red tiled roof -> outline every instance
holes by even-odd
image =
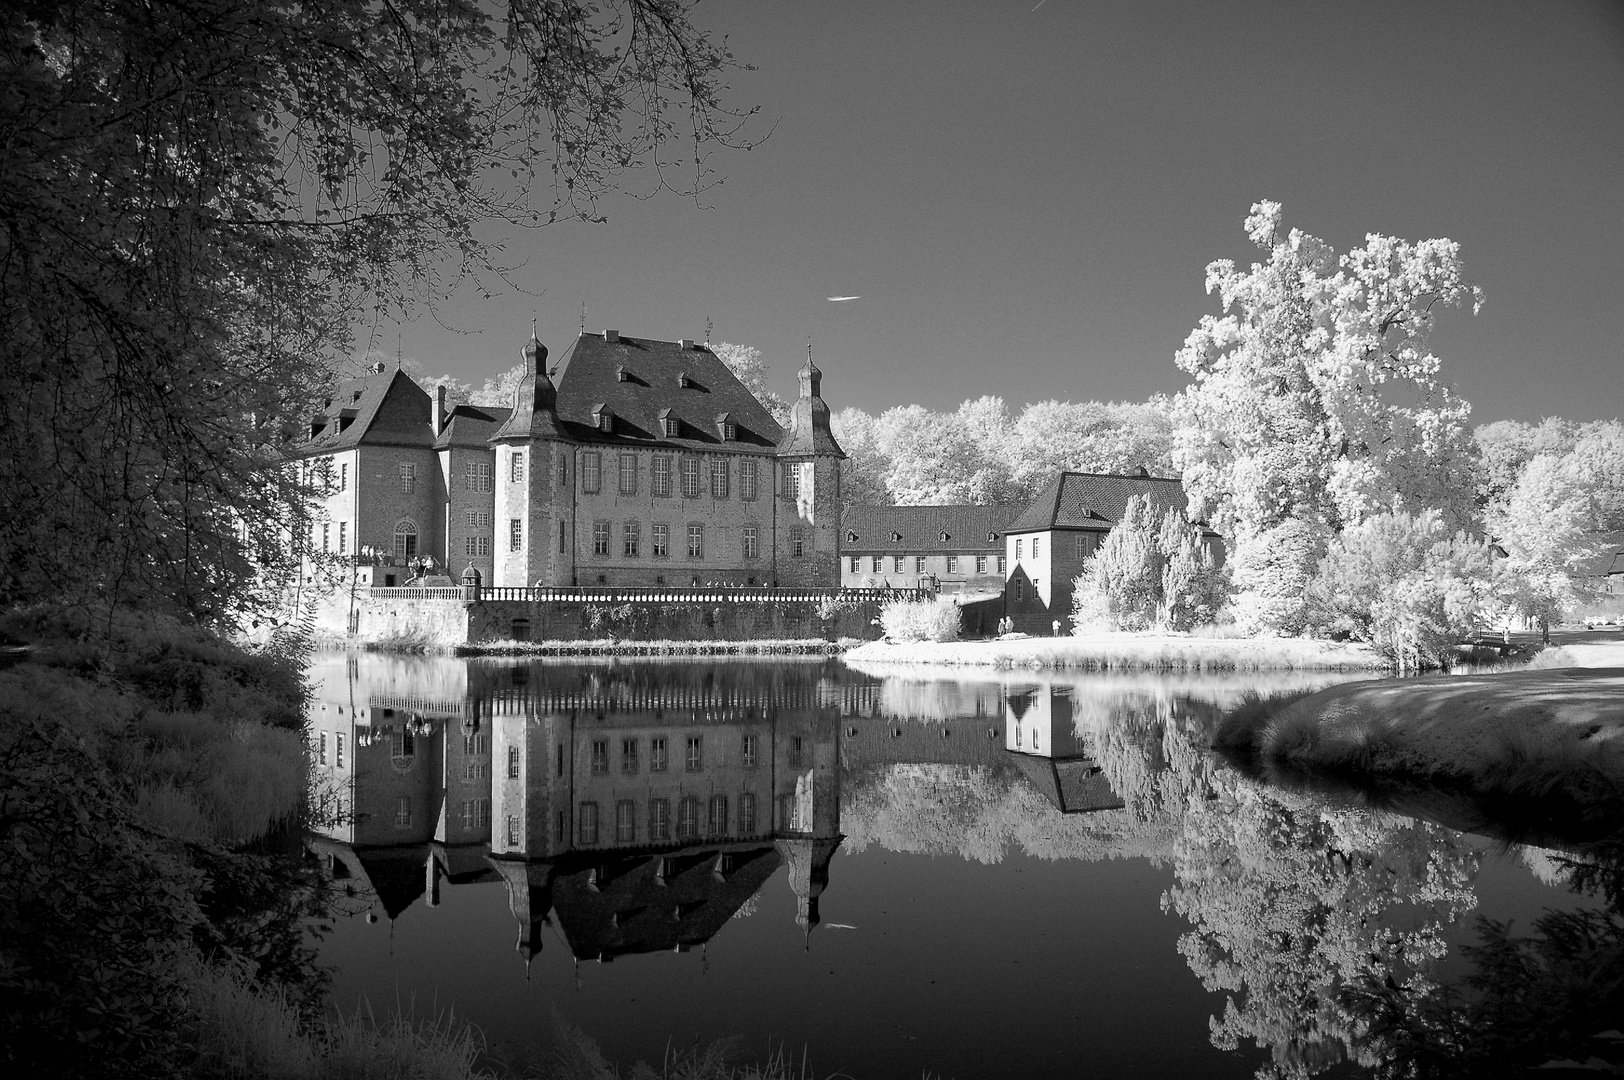
[[[945,505],[941,506],[855,506],[846,508],[841,519],[842,549],[847,552],[904,552],[908,553],[955,552],[1002,553],[1004,535],[1021,508],[1007,505]]]

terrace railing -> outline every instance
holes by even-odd
[[[371,597],[382,599],[491,601],[521,602],[534,604],[583,602],[605,604],[648,603],[816,603],[828,600],[845,602],[886,601],[901,599],[915,600],[932,597],[932,591],[921,589],[849,588],[782,588],[721,586],[657,587],[495,587],[479,586],[393,587],[371,586]]]

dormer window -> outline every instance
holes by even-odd
[[[677,437],[680,433],[680,421],[672,413],[668,407],[659,411],[657,415],[662,435],[668,438]]]
[[[694,382],[686,372],[683,372],[678,374],[678,384],[679,388],[690,388],[694,386]]]
[[[593,424],[600,432],[611,433],[614,429],[614,419],[613,414],[605,404],[598,404],[592,409]]]
[[[618,365],[616,371],[617,381],[623,383],[630,381],[630,374],[624,365]]]
[[[722,441],[734,441],[737,437],[737,427],[728,413],[722,413],[717,418],[718,427]]]
[[[325,418],[318,417],[312,419],[310,425],[310,438],[314,439],[321,433],[325,426]]]

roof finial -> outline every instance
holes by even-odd
[[[397,368],[403,367],[402,358],[402,329],[397,325]]]
[[[706,335],[705,342],[707,346],[710,344],[713,326],[713,320],[707,315],[706,326]]]
[[[581,305],[579,332],[583,336],[586,319],[586,313],[587,307],[586,302],[583,298]]]
[[[812,360],[812,336],[809,332],[807,342],[808,363],[810,364]]]

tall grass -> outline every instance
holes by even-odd
[[[641,1062],[624,1071],[607,1059],[594,1039],[554,1012],[551,1046],[529,1049],[517,1059],[491,1051],[479,1030],[448,1013],[420,1019],[400,1010],[380,1018],[368,1006],[310,1023],[284,992],[256,986],[224,964],[209,963],[195,956],[186,963],[191,1008],[196,1018],[194,1037],[200,1074],[234,1080],[601,1080],[815,1080],[807,1054],[795,1060],[781,1047],[759,1063],[739,1064],[736,1039],[681,1047],[670,1043],[657,1067]]]
[[[233,723],[208,714],[149,712],[134,725],[140,744],[126,753],[127,772],[140,778],[136,805],[151,823],[185,839],[238,843],[254,839],[298,809],[306,790],[306,752],[299,733],[251,723]]]

